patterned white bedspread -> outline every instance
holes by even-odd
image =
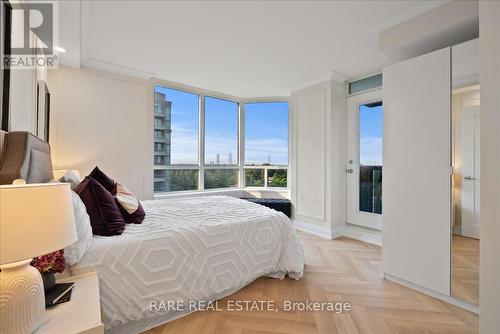
[[[94,270],[99,272],[103,320],[107,333],[136,333],[177,318],[190,312],[160,311],[150,311],[150,301],[172,301],[213,301],[234,293],[260,276],[266,276],[283,279],[287,273],[290,278],[298,279],[303,276],[304,256],[300,240],[290,220],[283,214],[271,209],[239,199],[223,196],[201,196],[199,197],[148,201],[142,202],[147,216],[141,225],[128,225],[122,235],[110,237],[94,236],[91,248],[77,265],[72,267],[73,274]]]

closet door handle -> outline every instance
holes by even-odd
[[[346,173],[352,174],[354,171],[353,169],[346,169]]]
[[[464,176],[464,179],[469,181],[472,180],[476,180],[476,178],[470,176],[466,176],[465,178]]]

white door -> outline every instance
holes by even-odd
[[[382,229],[382,152],[383,116],[382,93],[381,89],[353,96],[348,97],[348,149],[348,162],[346,167],[347,179],[347,222],[353,224],[380,230]]]
[[[479,239],[480,229],[480,173],[480,151],[479,147],[480,129],[480,114],[479,107],[475,106],[462,109],[461,118],[462,168],[462,201],[461,205],[462,209],[462,235],[468,237]]]
[[[394,277],[446,295],[450,295],[451,245],[451,91],[451,55],[450,48],[441,50],[386,67],[383,72],[384,130],[383,162],[384,166],[383,189],[383,242],[382,253],[383,269],[386,276]]]

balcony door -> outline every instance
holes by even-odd
[[[347,178],[347,223],[358,225],[378,230],[382,229],[382,137],[383,114],[382,93],[380,89],[348,97],[348,133],[347,164],[346,168]]]

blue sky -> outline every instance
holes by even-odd
[[[217,154],[219,154],[219,159],[221,164],[232,164],[236,165],[238,162],[237,152],[238,146],[238,103],[209,97],[205,97],[205,164],[217,163]],[[229,154],[232,157],[230,161]]]
[[[264,103],[247,103],[245,107],[245,152],[246,164],[258,164],[267,163],[270,155],[271,164],[280,165],[288,165],[288,102],[266,102]]]
[[[365,105],[361,105],[359,108],[359,119],[360,153],[360,165],[382,165],[382,148],[383,114],[383,106],[369,107]]]
[[[250,103],[246,105],[246,118],[245,123],[246,145],[245,150],[246,164],[259,164],[266,163],[269,155],[272,164],[288,165],[288,102],[273,102],[271,103]],[[168,101],[172,101],[172,115],[171,160],[172,164],[198,164],[198,129],[199,125],[198,116],[198,95],[163,87],[156,86],[155,91],[166,95]],[[229,153],[232,156],[233,165],[237,163],[238,103],[209,97],[205,97],[205,163],[215,162],[217,153],[220,155],[220,163],[225,164],[229,163]]]

